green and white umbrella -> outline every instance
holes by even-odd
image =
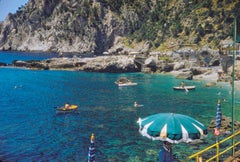
[[[191,142],[202,139],[207,135],[207,129],[203,124],[196,120],[191,117],[184,115],[180,114],[168,113],[161,113],[153,115],[152,115],[142,119],[140,117],[137,123],[139,124],[139,131],[142,135],[147,137],[153,140],[156,140],[167,141],[171,143],[175,143],[186,142],[186,143]]]

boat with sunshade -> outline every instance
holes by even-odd
[[[116,81],[115,80],[115,85],[116,83],[119,87],[126,86],[133,86],[138,84],[136,83],[131,81],[125,77],[122,77]]]

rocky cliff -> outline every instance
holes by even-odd
[[[39,1],[31,0],[15,14],[9,14],[5,21],[2,23],[1,28],[0,45],[3,50],[37,51],[64,52],[69,52],[86,53],[104,50],[104,43],[102,44],[101,40],[109,40],[115,29],[112,25],[116,18],[110,13],[110,10],[106,10],[98,3],[91,3],[88,1],[79,1],[71,0],[73,1],[63,0],[62,1],[56,0],[37,0]],[[101,16],[101,20],[107,18],[106,23],[100,23],[96,17]],[[109,36],[104,34],[109,32],[103,30],[112,30]],[[100,28],[101,25],[106,27]]]
[[[9,14],[5,20],[0,25],[0,50],[35,51],[39,51],[65,53],[92,53],[98,55],[104,52],[113,54],[118,53],[128,53],[132,51],[146,52],[156,50],[173,50],[186,45],[191,45],[195,48],[207,45],[212,48],[218,48],[219,41],[231,38],[232,34],[233,19],[234,15],[239,16],[240,5],[240,1],[222,0],[211,0],[207,1],[187,0],[155,0],[143,1],[135,0],[129,1],[107,0],[30,0],[27,4],[19,8],[16,14]]]

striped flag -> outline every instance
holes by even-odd
[[[216,126],[214,134],[217,136],[220,135],[220,130],[222,117],[221,108],[220,100],[218,100],[217,110],[216,115]]]
[[[95,138],[93,132],[91,136],[91,140],[90,143],[91,141],[88,153],[88,162],[95,162],[95,151],[94,142]]]

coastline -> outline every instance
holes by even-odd
[[[6,62],[3,67],[7,66],[18,67],[23,67],[35,70],[61,70],[72,71],[101,72],[116,72],[120,73],[133,72],[140,72],[141,70],[137,68],[134,61],[135,57],[127,55],[120,55],[118,56],[109,56],[93,57],[87,58],[75,57],[71,58],[65,57],[55,58],[57,57],[51,57],[47,59],[43,59],[32,61],[34,60],[24,61],[18,60],[9,65]],[[218,83],[218,72],[223,70],[221,66],[199,67],[194,67],[203,73],[196,75],[192,75],[192,80],[204,80],[208,82],[212,82]],[[177,70],[173,70],[167,73],[176,77],[184,71],[191,71],[191,69],[184,69],[180,68]],[[240,81],[235,81],[235,87],[234,85],[235,90],[240,91]],[[151,72],[149,71],[141,71],[144,72]]]
[[[222,70],[223,69],[219,66],[215,66],[217,67],[212,67],[208,68],[213,70],[212,71],[211,73],[207,73],[196,75],[193,76],[193,80],[202,80],[206,81],[210,83],[210,82],[217,83],[224,83],[229,84],[230,89],[231,87],[230,83],[226,82],[219,82],[218,79],[218,71]],[[236,81],[235,79],[234,84],[234,88],[235,90],[240,92],[240,81]],[[174,71],[170,72],[171,75],[176,76],[182,72],[180,71]]]

